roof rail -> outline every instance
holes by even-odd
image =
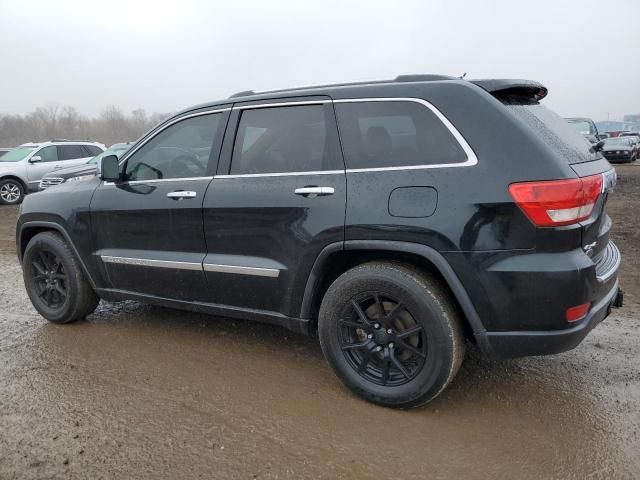
[[[406,75],[399,75],[392,81],[397,82],[411,82],[428,81],[451,80],[455,80],[456,78],[451,76],[435,74],[410,74]]]
[[[441,80],[455,80],[458,78],[450,76],[435,74],[414,74],[410,75],[400,75],[392,80],[381,80],[363,81],[320,85],[316,85],[297,87],[292,87],[281,89],[262,91],[257,92],[253,90],[248,90],[239,92],[232,95],[228,98],[234,98],[266,93],[277,93],[309,89],[314,89],[331,87],[350,86],[387,83],[400,82],[440,81]]]
[[[256,93],[255,91],[251,90],[247,90],[245,91],[238,92],[236,93],[231,95],[229,98],[234,98],[246,96],[255,95]]]

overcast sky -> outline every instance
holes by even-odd
[[[58,0],[54,1],[0,0],[0,112],[25,113],[50,103],[75,106],[81,114],[96,115],[104,106],[114,104],[127,111],[142,107],[148,112],[170,112],[247,89],[262,90],[281,87],[386,78],[409,73],[438,73],[458,76],[468,71],[468,78],[501,77],[535,79],[546,85],[550,92],[546,104],[564,116],[590,116],[596,120],[619,119],[626,113],[640,113],[640,0],[474,1],[470,0],[356,1],[182,0],[178,1],[146,0]]]

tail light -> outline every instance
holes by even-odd
[[[590,217],[596,202],[602,190],[603,184],[603,176],[599,174],[582,178],[544,181],[522,182],[514,183],[509,186],[509,191],[512,197],[519,207],[534,224],[539,227],[550,227],[574,224]]]

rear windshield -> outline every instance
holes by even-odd
[[[602,155],[594,150],[590,142],[565,120],[549,109],[539,103],[522,101],[502,100],[512,113],[527,124],[533,133],[544,142],[555,152],[570,164],[578,163],[600,159]]]

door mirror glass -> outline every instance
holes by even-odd
[[[29,160],[30,163],[37,163],[42,161],[42,157],[38,155],[31,157]]]
[[[109,155],[104,157],[100,160],[99,167],[99,175],[101,180],[113,182],[120,180],[119,161],[117,155]]]

